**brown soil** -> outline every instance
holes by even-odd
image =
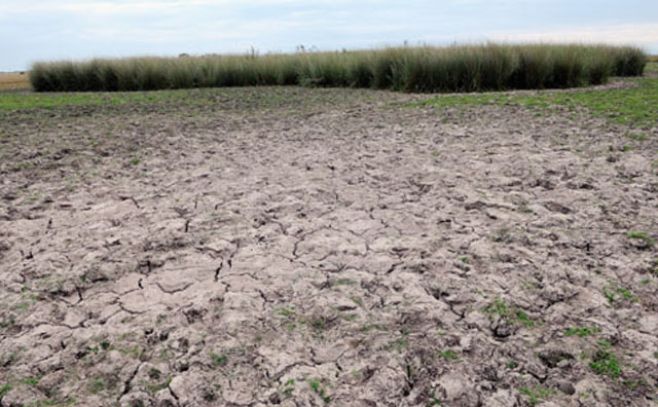
[[[352,90],[308,90],[294,89],[218,91],[217,104],[71,108],[3,114],[0,118],[0,405],[163,406],[527,406],[656,406],[658,375],[658,218],[657,133],[644,141],[629,139],[625,129],[584,115],[544,114],[509,106],[439,111],[400,105],[415,96]],[[612,357],[617,359],[622,376],[615,377]],[[241,98],[248,92],[259,92],[259,98]],[[592,334],[580,337],[570,327]]]

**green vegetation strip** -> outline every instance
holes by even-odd
[[[645,77],[631,80],[633,86],[625,88],[618,88],[599,90],[588,90],[568,92],[555,92],[547,91],[530,94],[497,93],[458,95],[444,95],[435,97],[420,103],[424,105],[433,106],[439,108],[487,105],[513,105],[546,110],[556,106],[561,106],[573,109],[580,107],[584,107],[597,116],[606,118],[621,124],[651,127],[658,125],[658,77]],[[650,64],[652,68],[658,64]]]
[[[129,104],[153,104],[185,98],[187,95],[187,91],[169,91],[165,92],[133,92],[111,93],[56,93],[48,94],[26,93],[0,93],[0,110],[22,110],[40,108],[47,109],[71,106],[115,106]]]
[[[100,91],[134,91],[192,88],[276,85],[291,85],[385,89],[412,92],[439,92],[556,88],[571,87],[605,83],[610,75],[637,76],[642,74],[648,58],[641,49],[630,47],[565,44],[561,45],[507,45],[488,44],[484,45],[440,47],[405,47],[360,51],[324,52],[300,52],[293,54],[212,55],[199,57],[157,58],[97,59],[85,62],[47,62],[34,64],[30,72],[30,81],[34,90],[41,92]]]

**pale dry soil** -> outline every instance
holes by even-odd
[[[215,103],[63,108],[0,114],[0,405],[5,406],[440,406],[656,406],[658,374],[657,129],[641,141],[626,136],[630,130],[581,113],[540,113],[510,106],[439,110],[406,106],[415,96],[382,92],[288,89],[218,91]]]

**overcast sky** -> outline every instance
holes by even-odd
[[[0,71],[27,69],[32,61],[57,59],[83,59],[98,56],[167,55],[233,52],[247,52],[252,46],[262,53],[272,51],[294,51],[297,45],[325,50],[373,47],[411,43],[447,44],[493,40],[515,41],[565,41],[625,43],[638,45],[653,53],[658,53],[658,0],[358,0],[45,0],[0,0]]]

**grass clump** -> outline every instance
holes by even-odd
[[[439,357],[445,360],[446,361],[455,361],[459,359],[459,356],[455,351],[451,350],[444,350],[439,352]]]
[[[537,386],[533,387],[520,387],[519,392],[528,398],[528,404],[531,406],[535,406],[544,401],[548,400],[552,396],[554,392],[546,387]]]
[[[503,299],[498,298],[491,303],[491,304],[484,308],[484,312],[490,315],[494,315],[507,320],[511,323],[516,323],[528,328],[533,328],[536,324],[526,312],[514,306],[509,306]]]
[[[313,392],[321,398],[326,404],[330,403],[331,399],[331,397],[327,394],[325,389],[322,385],[320,381],[321,380],[314,379],[309,380],[309,384]]]
[[[105,390],[107,387],[105,380],[101,378],[96,378],[89,382],[88,385],[88,389],[91,394],[97,394]]]
[[[228,357],[224,354],[218,354],[214,352],[210,354],[211,363],[213,367],[220,367],[225,366],[228,362]]]
[[[41,92],[99,91],[139,91],[169,89],[275,85],[290,85],[387,89],[410,92],[463,92],[512,89],[559,88],[605,83],[610,76],[637,76],[642,74],[648,57],[641,50],[633,47],[619,47],[599,45],[501,45],[491,43],[482,45],[439,47],[426,46],[414,47],[393,47],[384,49],[334,52],[300,52],[293,54],[212,55],[195,57],[159,58],[96,59],[85,62],[40,62],[33,65],[30,74],[30,81],[34,90]]]
[[[636,299],[632,292],[628,288],[618,285],[614,283],[610,283],[610,285],[603,288],[603,294],[608,301],[611,305],[616,302],[624,300],[631,302],[636,300]]]
[[[0,399],[1,399],[14,388],[13,387],[11,384],[7,383],[6,383],[0,386]]]
[[[565,330],[565,335],[569,337],[573,336],[582,337],[580,338],[592,336],[598,334],[601,330],[597,327],[588,327],[585,326],[581,327],[570,327]]]
[[[621,365],[616,355],[612,350],[612,345],[608,342],[603,340],[599,342],[598,347],[592,358],[589,367],[597,374],[606,376],[615,379],[621,376],[622,372]]]
[[[638,240],[642,241],[646,246],[651,247],[656,244],[655,243],[655,239],[654,239],[647,233],[643,231],[630,231],[626,234],[629,239]]]

